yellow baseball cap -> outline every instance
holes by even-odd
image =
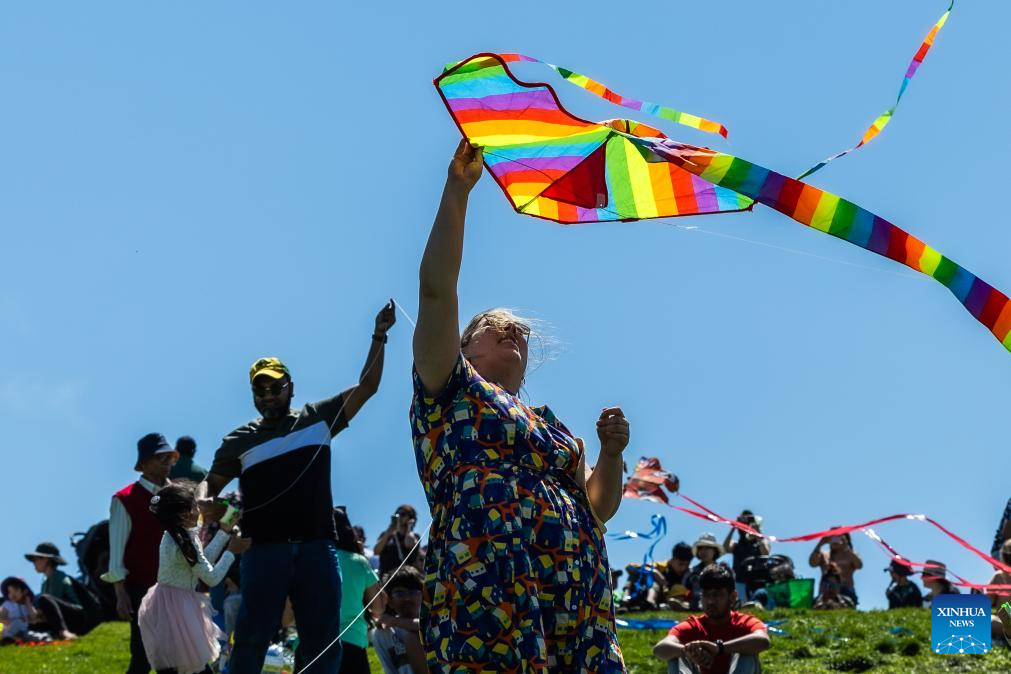
[[[279,359],[275,357],[266,357],[258,359],[254,362],[250,369],[250,384],[258,376],[265,375],[273,379],[279,379],[287,375],[290,377],[290,373],[286,365]]]

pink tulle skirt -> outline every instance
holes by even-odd
[[[156,583],[143,598],[138,614],[138,621],[146,654],[153,669],[157,670],[175,668],[179,674],[193,674],[203,671],[209,662],[217,659],[220,653],[219,638],[224,638],[224,633],[212,622],[212,611],[207,597],[194,591]]]

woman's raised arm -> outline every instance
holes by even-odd
[[[420,290],[419,313],[413,343],[415,366],[427,393],[434,395],[443,390],[457,360],[460,348],[457,285],[462,258],[466,212],[469,193],[480,177],[483,166],[482,150],[471,147],[465,139],[459,145],[450,164],[446,183],[439,208],[426,247],[420,269]]]

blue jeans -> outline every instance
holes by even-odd
[[[315,658],[336,639],[340,631],[341,576],[335,542],[328,540],[318,540],[301,543],[276,543],[253,544],[241,557],[241,586],[242,600],[236,627],[234,646],[229,663],[229,674],[261,674],[269,643],[279,629],[286,598],[291,599],[299,636],[295,667],[297,672]],[[338,674],[342,649],[338,640],[312,666],[312,674]]]

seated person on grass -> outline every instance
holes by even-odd
[[[627,580],[622,591],[622,609],[631,611],[656,610],[663,597],[663,577],[661,571],[663,562],[652,565],[644,565],[640,563],[633,563],[626,566]]]
[[[961,594],[961,591],[950,582],[946,576],[946,567],[944,563],[934,560],[927,559],[925,563],[925,567],[921,573],[921,579],[925,587],[930,593],[923,598],[924,603],[929,607],[934,596],[942,594]]]
[[[713,533],[703,533],[692,546],[693,556],[700,561],[692,567],[686,577],[686,584],[691,591],[690,600],[690,610],[700,610],[701,606],[699,581],[704,570],[715,562],[724,552]]]
[[[23,640],[27,638],[30,625],[39,620],[40,615],[34,606],[34,595],[24,580],[14,577],[9,577],[0,582],[0,592],[3,596],[3,602],[0,606],[0,621],[3,625],[2,638],[3,643],[10,643],[16,640]]]
[[[923,602],[922,594],[919,587],[909,579],[915,573],[912,569],[893,560],[885,571],[890,573],[892,581],[886,590],[886,596],[890,609],[909,607],[921,607]]]
[[[752,616],[731,609],[738,600],[733,571],[724,564],[714,564],[705,569],[700,578],[702,608],[705,615],[691,617],[672,628],[669,635],[655,645],[653,651],[656,657],[668,663],[668,671],[677,674],[753,674],[762,670],[757,655],[771,646],[765,623]]]
[[[385,590],[388,598],[387,611],[379,620],[379,626],[373,630],[371,637],[372,643],[385,674],[429,674],[425,654],[419,635],[423,580],[422,574],[414,567],[406,564],[395,572],[386,585]]]
[[[690,595],[688,575],[690,563],[694,556],[690,545],[683,541],[678,543],[673,547],[671,557],[662,568],[664,600],[673,608],[681,610],[688,610],[689,606]]]
[[[844,590],[842,575],[837,565],[833,562],[828,564],[823,572],[818,595],[813,604],[813,609],[825,609],[856,608],[853,600]]]

